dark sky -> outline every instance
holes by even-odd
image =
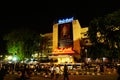
[[[9,1],[5,1],[4,5],[1,1],[0,14],[0,52],[4,52],[5,49],[4,48],[5,45],[2,43],[4,43],[3,39],[3,35],[6,34],[11,31],[11,30],[16,28],[17,29],[22,27],[25,28],[33,29],[39,32],[40,33],[45,33],[52,32],[53,23],[57,21],[59,19],[67,18],[72,17],[74,17],[79,20],[81,26],[83,27],[88,26],[89,22],[94,18],[97,17],[101,17],[119,9],[120,9],[120,1],[116,0],[80,0],[44,0],[38,0],[38,2],[33,1],[33,0],[30,3],[30,0],[25,2],[20,1],[16,2]]]
[[[56,2],[47,1],[42,3],[43,2],[39,2],[39,3],[35,5],[31,4],[26,5],[25,3],[25,7],[20,8],[22,7],[20,6],[19,8],[15,6],[14,7],[14,8],[8,7],[7,12],[2,12],[0,16],[0,33],[6,33],[15,28],[24,27],[30,28],[35,30],[41,33],[52,32],[53,23],[59,19],[68,18],[73,16],[74,17],[79,20],[80,24],[84,27],[84,26],[88,26],[89,23],[93,18],[103,16],[107,14],[117,10],[120,9],[119,2],[114,1],[116,0],[110,1],[111,0],[104,2],[106,1],[97,1],[91,2],[91,0],[82,2],[78,0],[77,1],[75,0],[69,1],[71,0],[65,2],[60,0],[56,0]]]

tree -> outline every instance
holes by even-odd
[[[100,53],[103,55],[101,56],[111,57],[120,58],[118,55],[120,55],[120,34],[119,36],[120,32],[120,10],[119,10],[117,11],[116,11],[107,15],[103,16],[104,17],[99,17],[92,20],[91,21],[89,27],[88,36],[89,34],[90,39],[94,45],[92,46],[95,46],[96,49],[92,50],[98,53]]]
[[[7,50],[9,54],[13,55],[17,54],[15,55],[19,56],[20,61],[21,60],[25,58],[26,57],[31,57],[31,53],[32,54],[36,51],[38,50],[39,40],[40,38],[39,33],[36,32],[32,30],[23,28],[19,28],[21,29],[16,29],[12,31],[4,36],[4,40],[8,41],[7,42],[6,46],[7,44]]]

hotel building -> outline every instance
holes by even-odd
[[[49,57],[53,59],[57,59],[58,63],[63,63],[67,62],[68,63],[73,63],[77,61],[75,60],[79,60],[81,59],[83,54],[81,54],[85,51],[87,51],[87,46],[90,46],[91,44],[90,40],[89,40],[87,32],[88,32],[88,27],[86,27],[82,28],[78,20],[75,20],[71,18],[69,19],[59,20],[59,22],[54,24],[53,25],[53,32],[51,33],[42,34],[44,38],[45,36],[47,40],[47,42],[45,44],[46,46],[44,50],[44,51]]]

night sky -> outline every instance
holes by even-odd
[[[104,1],[97,1],[91,2],[91,0],[82,2],[77,0],[78,1],[69,1],[71,0],[65,2],[65,1],[58,0],[55,2],[49,1],[44,2],[40,2],[37,4],[36,5],[30,4],[26,5],[26,4],[24,5],[29,7],[22,7],[21,9],[21,5],[19,8],[15,8],[17,6],[14,6],[14,8],[11,8],[11,7],[6,10],[7,12],[2,11],[0,17],[0,31],[1,35],[7,33],[13,29],[20,27],[25,27],[33,29],[39,32],[39,33],[43,33],[52,32],[52,28],[54,23],[59,19],[67,18],[72,17],[74,17],[79,20],[80,23],[82,27],[88,26],[88,25],[90,21],[91,20],[96,17],[100,17],[117,10],[120,9],[119,2],[115,2],[114,0]]]
[[[101,17],[119,9],[120,9],[120,1],[112,0],[95,0],[97,1],[93,0],[94,1],[90,0],[86,1],[87,0],[62,0],[51,0],[45,1],[47,0],[42,1],[42,0],[38,2],[31,1],[33,2],[21,2],[23,1],[14,2],[10,1],[10,4],[8,1],[8,5],[5,1],[5,4],[1,3],[2,4],[0,10],[0,53],[1,53],[5,51],[5,45],[3,39],[3,35],[4,35],[10,32],[11,30],[16,29],[23,27],[23,28],[27,28],[35,30],[40,33],[47,33],[52,32],[52,28],[54,23],[58,21],[58,19],[62,19],[72,17],[79,20],[81,26],[84,27],[89,26],[89,22],[93,19],[97,17]]]

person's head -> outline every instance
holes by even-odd
[[[67,67],[66,63],[64,66],[65,67]]]

